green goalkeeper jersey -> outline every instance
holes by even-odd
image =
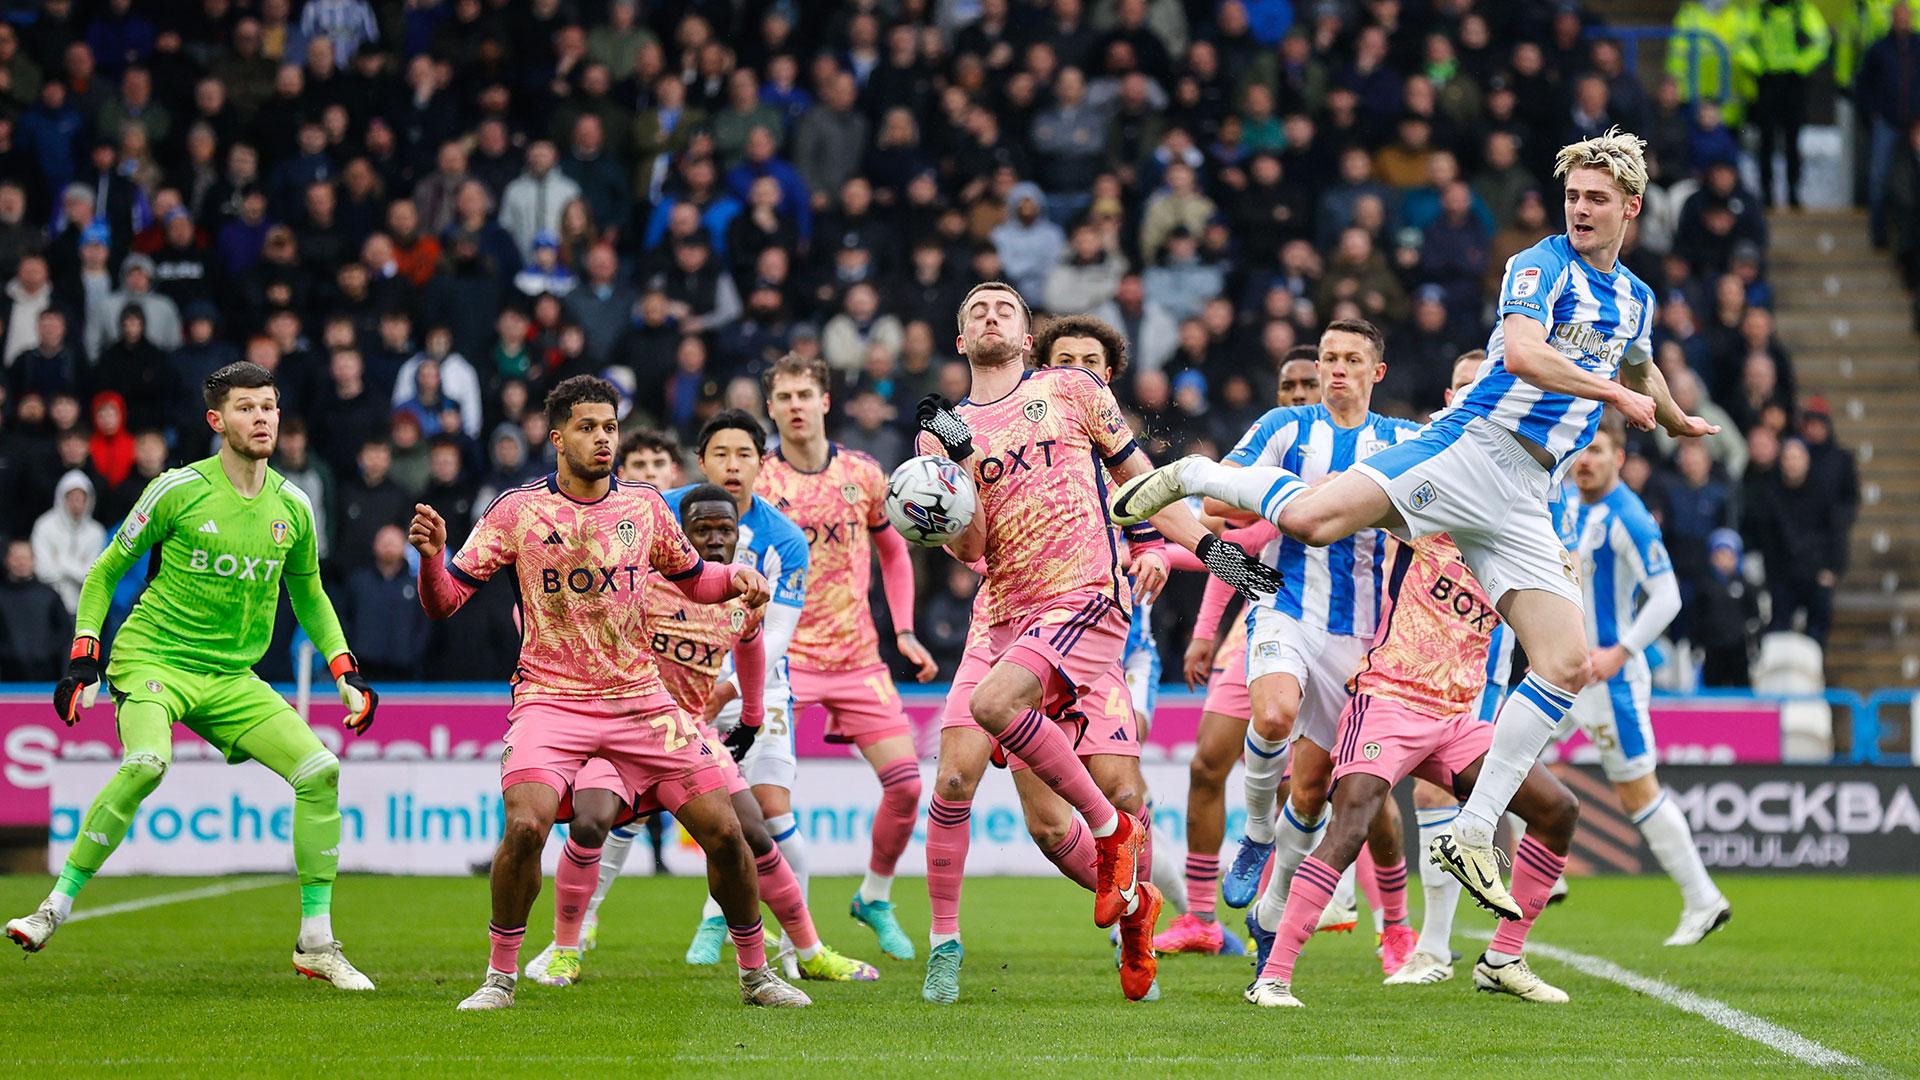
[[[215,456],[166,472],[151,481],[85,579],[76,616],[76,635],[99,636],[115,585],[144,551],[157,547],[151,581],[112,642],[112,668],[131,661],[211,674],[244,672],[258,662],[272,641],[280,585],[284,582],[297,618],[324,657],[330,659],[348,650],[337,616],[321,588],[312,507],[306,495],[270,468],[260,492],[249,500],[236,490]]]

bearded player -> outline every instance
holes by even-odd
[[[828,370],[824,360],[790,355],[770,366],[763,379],[769,410],[780,435],[780,446],[764,459],[753,490],[801,528],[810,545],[806,602],[787,653],[795,716],[816,702],[827,711],[826,741],[855,745],[881,783],[881,799],[873,819],[869,868],[850,905],[850,915],[873,930],[883,951],[899,960],[911,960],[915,953],[895,914],[890,894],[896,865],[911,838],[919,808],[921,782],[911,725],[881,654],[869,600],[875,554],[898,649],[924,683],[938,674],[938,666],[914,633],[914,577],[906,543],[886,518],[887,475],[873,458],[828,440],[825,424],[830,403]]]
[[[726,661],[732,657],[742,685],[742,721],[723,742],[703,718],[702,735],[716,750],[730,800],[754,858],[760,893],[796,949],[796,967],[803,978],[827,981],[871,981],[879,975],[870,965],[842,956],[820,942],[798,880],[769,835],[758,804],[737,766],[735,754],[745,755],[761,726],[765,660],[761,629],[764,609],[750,608],[737,598],[722,605],[694,604],[659,574],[648,576],[646,638],[669,694],[689,716],[704,716]],[[570,986],[579,979],[583,952],[592,949],[598,910],[618,870],[602,859],[597,884],[576,883],[556,900],[556,941],[527,964],[526,974],[545,985]],[[739,537],[738,510],[730,494],[716,485],[702,484],[687,492],[680,505],[680,526],[702,559],[725,566],[733,562]],[[633,812],[619,797],[618,775],[610,763],[596,757],[576,777],[569,837],[581,848],[599,848],[613,825]]]
[[[544,405],[558,459],[556,472],[504,493],[482,516],[450,567],[442,559],[446,525],[432,507],[418,505],[408,538],[421,555],[419,583],[422,605],[433,619],[449,617],[494,574],[511,568],[518,582],[524,633],[501,767],[505,824],[492,867],[491,953],[483,983],[458,1006],[467,1011],[512,1006],[527,915],[540,888],[540,855],[554,821],[570,815],[577,780],[592,758],[613,766],[623,801],[637,810],[665,808],[707,853],[709,888],[721,901],[737,954],[742,1002],[770,1007],[805,1007],[811,1001],[767,968],[752,855],[725,791],[726,776],[698,724],[668,695],[646,639],[647,573],[658,572],[695,603],[718,604],[739,597],[751,608],[766,604],[768,583],[752,569],[706,561],[692,548],[655,488],[622,483],[613,477],[618,389],[596,376],[574,376],[555,385]],[[568,838],[555,891],[562,904],[583,903],[597,878],[599,850]]]
[[[1080,814],[1095,846],[1095,924],[1104,927],[1129,918],[1122,936],[1149,937],[1160,902],[1157,890],[1138,879],[1147,829],[1109,802],[1075,754],[1072,739],[1059,723],[1098,683],[1112,679],[1126,640],[1131,596],[1103,500],[1106,472],[1120,479],[1142,475],[1149,469],[1111,393],[1095,375],[1067,368],[1027,369],[1032,342],[1030,309],[1015,290],[997,281],[974,286],[958,311],[956,349],[970,361],[971,394],[957,406],[931,394],[917,408],[922,452],[940,451],[972,473],[980,504],[968,528],[946,546],[963,563],[985,562],[987,646],[964,657],[950,692],[942,736],[941,779],[930,805],[927,854],[934,921],[924,998],[941,1004],[958,1000],[962,948],[956,921],[967,841],[970,791],[947,779],[966,773],[958,756],[987,757],[986,739],[948,728],[958,708]],[[1198,551],[1211,570],[1258,596],[1278,588],[1277,575],[1206,533],[1182,506],[1156,516],[1157,530]],[[1122,987],[1129,998],[1145,997],[1154,979],[1149,942],[1134,965],[1122,964]]]
[[[1617,130],[1561,148],[1554,173],[1565,179],[1566,230],[1512,257],[1503,279],[1496,324],[1477,380],[1415,438],[1311,491],[1294,471],[1278,466],[1233,471],[1200,457],[1187,458],[1115,493],[1116,520],[1133,521],[1191,493],[1205,494],[1269,518],[1289,536],[1315,546],[1331,545],[1366,529],[1387,528],[1409,537],[1449,532],[1514,633],[1532,669],[1501,707],[1485,769],[1473,797],[1428,850],[1478,902],[1507,920],[1524,917],[1503,883],[1493,843],[1494,825],[1592,675],[1576,565],[1561,544],[1548,507],[1549,494],[1593,435],[1603,407],[1611,404],[1637,429],[1660,426],[1676,437],[1708,436],[1718,428],[1678,407],[1650,355],[1653,292],[1618,261],[1628,225],[1640,212],[1647,179],[1643,140]]]
[[[372,723],[378,698],[361,675],[320,581],[313,510],[307,496],[268,465],[280,431],[279,392],[270,370],[242,361],[214,371],[202,387],[208,425],[221,437],[216,455],[164,473],[149,483],[118,532],[91,568],[81,591],[69,668],[54,692],[55,711],[71,727],[101,688],[101,634],[114,587],[140,556],[157,545],[152,579],[115,637],[106,673],[111,682],[123,762],[89,808],[53,891],[34,913],[6,924],[6,935],[29,952],[39,952],[71,912],[74,899],[124,838],[144,798],[156,789],[172,761],[172,725],[181,724],[220,751],[230,764],[255,759],[293,786],[293,856],[300,884],[301,922],[292,959],[296,971],[344,990],[373,990],[374,984],[347,961],[332,934],[330,914],[341,836],[338,792],[339,762],[288,703],[250,670],[270,645],[283,582],[297,618],[328,662],[349,712],[344,725],[358,735]]]

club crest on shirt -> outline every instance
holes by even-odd
[[[284,545],[287,541],[291,525],[285,520],[275,520],[271,523],[270,528],[274,542],[278,545]]]
[[[732,633],[737,634],[743,629],[747,616],[745,610],[735,607],[729,614],[729,628]]]
[[[1622,326],[1631,324],[1637,328],[1640,324],[1642,313],[1642,304],[1636,300],[1629,300],[1623,306],[1623,317]]]
[[[1022,412],[1030,422],[1038,423],[1044,419],[1047,413],[1047,404],[1044,400],[1034,399],[1025,403]]]
[[[858,484],[852,483],[841,484],[840,491],[844,500],[850,505],[855,505],[859,503],[862,492]]]
[[[1380,439],[1367,439],[1362,446],[1363,456],[1371,456],[1388,448],[1389,443]]]
[[[1431,482],[1424,482],[1413,491],[1410,497],[1410,504],[1415,511],[1423,510],[1437,500],[1437,491]]]
[[[161,682],[153,679],[146,680],[145,686],[148,691],[154,693],[159,693],[163,691],[163,686]]]
[[[637,527],[631,519],[622,519],[615,525],[615,534],[617,538],[624,547],[631,548],[637,544]]]

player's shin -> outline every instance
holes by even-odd
[[[1004,749],[1027,763],[1035,776],[1072,805],[1086,821],[1096,839],[1113,834],[1119,814],[1102,792],[1076,754],[1071,742],[1059,726],[1032,709],[1026,709],[999,733],[998,740]]]
[[[1214,921],[1216,917],[1220,857],[1216,854],[1199,854],[1189,853],[1186,858],[1185,869],[1185,887],[1189,911],[1204,921]]]
[[[1243,789],[1248,814],[1245,834],[1248,839],[1260,844],[1271,844],[1275,838],[1275,808],[1278,790],[1285,767],[1286,737],[1266,738],[1250,727],[1247,735]]]
[[[1190,494],[1211,497],[1246,511],[1256,513],[1277,524],[1282,510],[1295,497],[1307,490],[1307,485],[1293,472],[1274,466],[1229,467],[1203,458],[1187,458],[1182,465],[1181,477],[1184,488]]]
[[[889,900],[891,883],[898,860],[908,845],[918,813],[922,789],[917,759],[910,755],[894,760],[876,771],[882,786],[882,798],[874,820],[869,867],[861,888],[861,898],[869,902]]]
[[[583,848],[574,838],[569,837],[563,849],[555,876],[555,916],[554,945],[562,949],[579,949],[581,928],[592,896],[599,880],[602,848]]]
[[[635,834],[625,829],[611,830],[601,850],[596,883],[587,905],[585,917],[588,921],[597,920],[598,911],[621,872],[634,847]]]
[[[1523,839],[1515,851],[1511,893],[1523,913],[1521,920],[1501,920],[1486,953],[1487,962],[1497,965],[1519,958],[1534,921],[1545,906],[1554,885],[1565,870],[1565,857],[1551,852],[1536,838],[1530,836]]]
[[[766,829],[786,860],[798,882],[803,900],[806,895],[810,876],[808,865],[806,839],[799,828],[796,815],[790,811],[766,817]]]
[[[959,936],[959,910],[970,836],[970,801],[949,802],[936,794],[931,800],[928,808],[926,849],[927,881],[931,911],[930,943],[936,947]]]
[[[302,918],[299,939],[302,948],[324,947],[333,940],[330,916],[333,885],[337,876],[342,830],[338,799],[339,762],[332,753],[321,747],[296,766],[290,780],[295,792],[293,837],[295,862],[300,884]]]
[[[1448,829],[1457,814],[1457,806],[1416,809],[1419,833],[1418,855],[1423,892],[1423,917],[1417,950],[1442,959],[1451,959],[1451,932],[1461,887],[1458,881],[1425,855],[1432,840]]]
[[[820,942],[798,880],[779,848],[775,846],[765,854],[754,859],[761,900],[769,907],[802,959],[809,959],[818,952]]]
[[[1684,815],[1663,789],[1653,803],[1633,816],[1632,821],[1640,829],[1661,866],[1680,888],[1688,911],[1711,909],[1722,901],[1721,894],[1707,871]]]
[[[1490,846],[1499,815],[1505,810],[1551,740],[1575,696],[1530,672],[1503,704],[1496,719],[1493,740],[1483,760],[1472,793],[1455,821],[1453,831],[1464,844],[1480,847]]]
[[[1310,856],[1297,868],[1284,910],[1278,921],[1275,942],[1258,977],[1291,983],[1293,967],[1304,944],[1313,934],[1322,913],[1333,895],[1341,872]]]
[[[1059,842],[1044,849],[1045,854],[1064,876],[1090,891],[1095,889],[1096,845],[1085,825],[1076,817],[1072,822],[1065,837]]]
[[[116,719],[124,749],[122,763],[91,803],[50,899],[63,919],[71,911],[72,901],[124,838],[143,799],[156,790],[171,762],[171,721],[159,703],[131,700],[119,708]]]

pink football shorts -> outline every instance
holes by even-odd
[[[1416,710],[1395,699],[1356,694],[1349,702],[1340,719],[1333,781],[1354,773],[1376,776],[1391,785],[1412,774],[1455,792],[1454,777],[1486,753],[1492,741],[1494,725],[1477,720],[1470,711],[1449,719],[1440,719]]]
[[[642,813],[642,806],[676,811],[695,796],[727,786],[721,762],[730,758],[709,744],[698,722],[680,710],[666,693],[642,697],[576,701],[538,698],[517,702],[509,712],[510,725],[501,764],[503,790],[521,782],[545,783],[562,797],[560,820],[572,819],[571,792],[591,786],[616,792],[627,805]]]
[[[789,664],[789,678],[796,718],[806,713],[810,706],[819,705],[827,711],[826,742],[851,743],[862,749],[888,738],[911,735],[913,731],[887,667],[883,664],[845,671],[823,671],[806,669]]]
[[[1247,681],[1246,654],[1246,638],[1236,635],[1237,640],[1216,657],[1208,681],[1202,711],[1243,719],[1251,718],[1251,707]]]

